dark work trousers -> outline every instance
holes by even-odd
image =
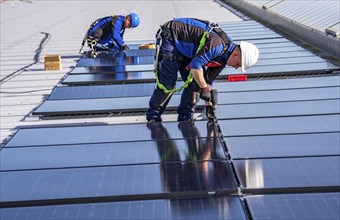
[[[177,75],[179,71],[183,81],[186,81],[189,75],[189,71],[185,67],[190,63],[191,59],[185,57],[183,61],[173,60],[166,59],[159,62],[158,69],[158,77],[161,83],[168,89],[172,89],[175,87],[178,76]],[[151,98],[149,102],[149,108],[146,114],[146,118],[148,121],[153,120],[158,121],[162,121],[161,116],[169,102],[172,94],[168,93],[169,94],[164,93],[160,88],[156,87]],[[191,120],[193,113],[195,105],[195,101],[193,88],[190,82],[188,87],[183,90],[180,103],[177,110],[178,116],[178,121],[184,121]],[[178,55],[180,54],[174,45],[173,41],[163,39],[162,44],[160,49],[160,53],[165,54],[169,54]]]
[[[91,36],[94,38],[98,39],[98,43],[101,45],[105,46],[109,49],[115,50],[119,50],[119,48],[115,43],[113,39],[112,34],[111,32],[106,32],[102,29],[104,28],[99,28],[93,32],[90,36]],[[101,47],[96,47],[97,52],[98,51],[102,51],[104,49]]]

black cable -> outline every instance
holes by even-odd
[[[33,59],[34,61],[34,62],[23,67],[19,69],[8,75],[2,79],[1,78],[0,83],[2,83],[7,79],[11,77],[17,73],[20,72],[20,73],[24,71],[27,68],[37,63],[38,63],[41,52],[43,48],[47,43],[50,39],[51,38],[51,34],[43,32],[40,33],[45,35],[45,36],[40,43],[40,44],[37,50],[35,51],[36,53]]]
[[[52,89],[39,89],[37,90],[31,90],[19,92],[12,92],[0,91],[0,93],[5,94],[22,94],[34,92],[44,91],[48,91]]]

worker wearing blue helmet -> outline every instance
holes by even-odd
[[[108,16],[103,18],[98,19],[92,23],[86,34],[87,43],[91,50],[94,52],[101,50],[122,50],[126,51],[130,49],[126,44],[123,38],[124,33],[126,28],[134,28],[140,25],[140,19],[138,15],[134,13],[131,13],[125,16],[119,15]]]

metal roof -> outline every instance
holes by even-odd
[[[340,147],[340,84],[339,67],[334,65],[258,23],[227,7],[221,7],[216,1],[115,1],[115,10],[125,13],[133,11],[139,14],[144,22],[140,27],[125,33],[131,49],[118,68],[116,61],[120,57],[106,56],[93,59],[77,54],[83,35],[91,21],[101,15],[111,14],[112,1],[73,1],[69,2],[37,1],[30,3],[16,1],[1,3],[2,24],[8,32],[0,37],[5,46],[1,51],[1,76],[3,80],[1,84],[1,138],[13,132],[0,148],[0,219],[208,219],[338,219],[340,211],[339,197],[340,187],[339,177]],[[165,113],[163,122],[146,125],[144,113],[152,90],[154,79],[148,67],[152,61],[153,51],[143,52],[137,49],[140,43],[153,41],[154,34],[160,24],[174,17],[197,17],[217,22],[237,41],[248,40],[259,46],[261,55],[259,63],[252,71],[247,71],[249,80],[242,82],[226,82],[227,78],[239,73],[227,68],[214,85],[219,91],[218,121],[208,121],[201,109],[197,110],[194,123],[188,122],[178,123],[172,111]],[[41,59],[44,54],[61,54],[63,69],[59,71],[44,71]],[[33,22],[32,33],[27,30],[22,37],[15,35],[16,29],[10,28],[16,23],[20,28],[29,17]],[[87,81],[76,85],[62,83],[71,76],[92,75]],[[174,108],[179,101],[179,94],[172,98]],[[96,80],[96,76],[103,77],[101,82]],[[40,19],[49,15],[49,19]]]
[[[340,23],[340,2],[336,0],[311,0],[307,1],[291,0],[258,1],[246,0],[246,2],[271,11],[296,22],[298,22],[304,25],[320,31],[324,33],[326,29]]]

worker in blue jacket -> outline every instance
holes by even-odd
[[[174,91],[177,79],[177,73],[179,72],[183,81],[188,85],[182,92],[181,101],[177,110],[178,116],[177,121],[187,121],[192,120],[194,109],[197,101],[195,94],[200,94],[200,98],[208,102],[212,101],[211,98],[213,82],[225,66],[230,66],[236,69],[242,67],[243,71],[252,66],[257,62],[259,55],[259,51],[257,47],[250,43],[243,41],[238,45],[234,43],[230,37],[219,28],[217,24],[209,23],[211,22],[190,18],[178,18],[170,21],[161,26],[156,35],[157,40],[156,43],[155,69],[157,85],[149,102],[149,108],[146,114],[146,118],[149,123],[162,121],[161,116],[165,109]],[[193,78],[194,79],[190,79],[190,69]]]
[[[134,13],[130,13],[130,14],[126,16],[118,15],[110,16],[98,19],[94,22],[92,24],[87,33],[87,43],[91,50],[95,52],[101,50],[110,50],[114,49],[127,51],[129,48],[126,44],[123,38],[124,33],[126,28],[133,28],[137,27],[140,23],[140,19],[138,15]]]

